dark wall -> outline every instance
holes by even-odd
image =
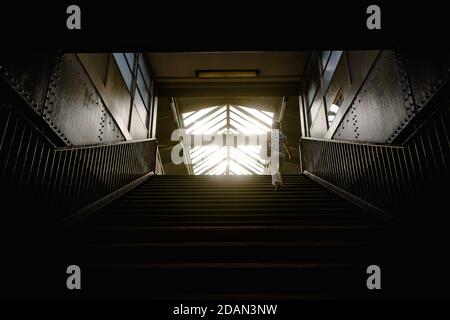
[[[111,53],[85,54],[67,54],[30,53],[26,54],[9,54],[0,57],[0,73],[2,77],[1,93],[8,92],[15,99],[9,99],[3,93],[1,103],[16,105],[20,104],[29,108],[44,121],[66,146],[79,145],[87,145],[137,139],[144,139],[149,137],[149,123],[150,111],[136,103],[132,103],[131,93],[126,86],[115,60]],[[152,105],[149,101],[150,109],[154,110]]]
[[[301,136],[301,131],[299,126],[300,120],[299,107],[299,102],[298,97],[293,96],[288,98],[285,109],[283,118],[281,122],[283,132],[287,137],[289,151],[292,157],[290,161],[284,161],[282,169],[282,173],[289,174],[298,174],[300,169],[299,165],[300,157],[299,158],[298,142]]]
[[[304,92],[309,124],[310,136],[314,137],[383,143],[401,143],[404,130],[418,114],[422,113],[430,100],[449,79],[450,55],[448,51],[413,50],[379,51],[346,51],[341,57],[328,87],[323,66],[326,62],[326,52],[317,53],[311,60]],[[342,90],[344,100],[333,122],[329,125],[327,121],[327,112],[338,90]]]
[[[81,62],[75,54],[20,54],[3,56],[0,59],[0,63],[3,79],[1,91],[6,92],[13,89],[18,99],[8,99],[4,93],[0,102],[29,107],[46,122],[48,126],[67,146],[76,145],[83,145],[124,140],[124,136]]]
[[[305,95],[304,98],[309,131],[310,136],[320,138],[327,137],[331,131],[334,131],[354,97],[367,75],[367,73],[379,51],[323,51],[312,54],[306,74],[306,82],[304,88]],[[343,97],[342,105],[333,122],[328,123],[328,112],[340,91]]]
[[[408,87],[406,85],[407,81],[406,76],[401,67],[395,52],[391,51],[383,51],[378,57],[372,69],[365,80],[360,90],[354,98],[342,121],[332,137],[338,139],[355,140],[386,143],[391,142],[393,138],[398,132],[399,127],[404,125],[404,122],[411,118],[413,114],[411,94]]]
[[[47,108],[44,116],[48,116],[50,120],[69,140],[74,145],[78,145],[95,144],[105,142],[123,141],[124,137],[121,133],[116,123],[112,121],[112,117],[93,83],[77,57],[72,54],[65,54],[56,68],[56,74],[53,75],[53,82],[49,89],[48,98],[45,104],[49,107]]]

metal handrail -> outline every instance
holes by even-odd
[[[401,145],[396,145],[381,143],[369,142],[361,141],[343,140],[339,140],[322,138],[302,137],[299,139],[299,143],[302,140],[309,140],[316,141],[331,142],[345,144],[359,145],[374,146],[380,147],[397,148],[403,148],[403,146]]]
[[[448,127],[450,112],[447,108],[443,108],[441,112],[437,113],[424,124],[410,138],[407,143],[400,146],[367,142],[312,138],[301,138],[299,142],[301,172],[310,173],[335,186],[377,207],[389,212],[398,209],[415,200],[416,197],[439,181],[449,176],[450,162],[450,140]]]
[[[0,107],[0,111],[4,120],[0,122],[0,154],[6,155],[0,158],[0,175],[2,184],[14,184],[20,190],[26,190],[32,194],[34,199],[59,216],[68,215],[81,209],[113,192],[150,173],[155,171],[157,143],[156,139],[129,141],[83,146],[58,148],[45,137],[36,126],[13,108]]]

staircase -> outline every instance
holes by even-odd
[[[154,176],[154,177],[74,226],[68,234],[73,246],[69,261],[78,261],[83,273],[83,289],[80,296],[89,298],[214,299],[284,299],[369,298],[377,295],[366,288],[366,267],[372,264],[383,264],[382,250],[390,230],[388,226],[362,210],[302,175],[284,176],[285,187],[274,193],[269,176]]]

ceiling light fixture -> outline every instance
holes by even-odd
[[[198,78],[247,78],[258,77],[259,75],[259,70],[197,70],[196,73]]]

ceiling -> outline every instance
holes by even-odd
[[[274,96],[297,95],[302,81],[304,67],[309,53],[305,51],[289,51],[287,52],[202,52],[172,53],[148,53],[148,59],[158,86],[158,95],[162,97],[190,97],[255,96]],[[259,76],[252,78],[212,78],[206,79],[197,77],[197,70],[259,70]]]
[[[296,153],[299,130],[298,98],[306,62],[310,52],[290,51],[288,52],[223,52],[151,53],[147,54],[148,61],[157,84],[158,106],[158,113],[157,138],[159,143],[162,160],[167,174],[186,174],[185,166],[176,166],[172,164],[170,155],[173,147],[177,142],[170,140],[171,133],[177,126],[168,101],[173,97],[180,114],[214,106],[228,105],[255,108],[265,111],[273,112],[277,118],[284,100],[287,100],[283,124],[289,139],[292,143],[291,152],[294,158],[291,164],[286,163],[285,170],[290,173],[298,173],[298,157]],[[258,76],[251,78],[197,78],[197,70],[259,70]]]
[[[257,108],[261,110],[268,111],[276,113],[281,105],[282,101],[282,97],[180,97],[176,99],[177,103],[180,113],[183,113],[197,110],[213,106],[228,105],[246,106],[249,107]]]

